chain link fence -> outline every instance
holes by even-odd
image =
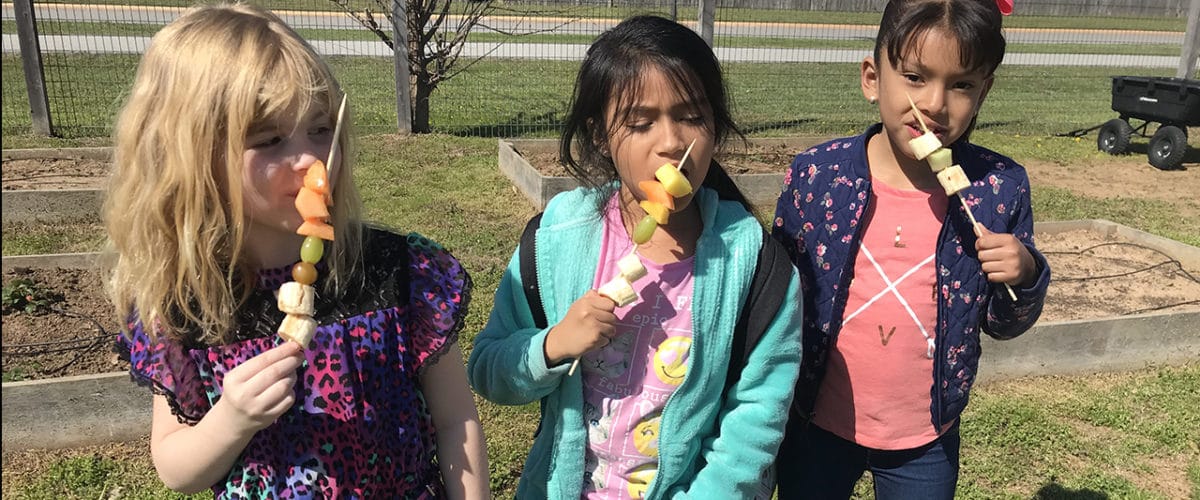
[[[1111,75],[1174,76],[1183,46],[1188,0],[1048,0],[1017,2],[1017,13],[1005,19],[1009,49],[979,127],[1033,134],[1062,132],[1110,119]],[[725,68],[736,119],[750,134],[852,133],[878,118],[859,92],[859,62],[870,52],[884,0],[717,0],[713,45]],[[668,0],[589,0],[545,1],[508,0],[493,3],[489,15],[472,31],[455,71],[461,72],[438,87],[430,99],[432,129],[437,132],[482,136],[554,136],[557,132],[573,88],[573,79],[588,43],[598,34],[631,14],[651,14],[674,18],[697,30],[697,3]],[[51,118],[56,136],[107,136],[132,80],[139,55],[156,31],[183,11],[190,2],[147,0],[156,6],[132,5],[113,0],[103,5],[34,3]],[[358,132],[387,133],[397,130],[395,78],[390,48],[330,0],[276,0],[260,2],[278,13],[327,57],[354,102]],[[4,4],[3,134],[29,133],[30,114],[11,4]],[[371,9],[376,21],[387,24],[374,1],[354,0],[340,2],[361,16]]]

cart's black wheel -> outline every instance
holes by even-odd
[[[1097,145],[1099,150],[1114,155],[1118,155],[1125,152],[1130,144],[1130,139],[1134,129],[1130,125],[1125,119],[1117,118],[1109,121],[1102,125],[1098,133]]]
[[[1150,141],[1148,154],[1150,165],[1163,170],[1172,170],[1180,167],[1187,149],[1187,136],[1183,129],[1170,125],[1160,126]]]

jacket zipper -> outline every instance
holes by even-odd
[[[945,347],[944,337],[948,330],[942,329],[942,318],[944,317],[946,304],[940,294],[943,284],[944,277],[940,273],[942,258],[942,249],[948,235],[948,228],[951,223],[953,199],[952,198],[943,222],[935,249],[935,286],[934,295],[937,305],[936,309],[937,313],[935,320],[935,356],[933,363],[934,381],[932,407],[934,427],[940,430],[943,424],[942,420],[943,392],[942,383],[943,379],[940,362],[945,358],[943,351]]]

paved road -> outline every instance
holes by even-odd
[[[1182,45],[1184,33],[1128,30],[1041,29],[1010,28],[1005,31],[1009,43],[1146,44],[1165,44]],[[715,36],[764,37],[799,39],[853,40],[858,39],[874,40],[875,26],[795,23],[718,22],[714,26]],[[38,19],[51,20],[121,23],[164,24],[176,18],[184,9],[167,7],[113,6],[59,4],[36,4],[35,15]],[[618,19],[575,19],[563,17],[534,17],[492,16],[484,19],[483,29],[511,33],[552,32],[562,34],[597,34],[617,23]],[[357,22],[342,12],[322,12],[278,11],[282,18],[295,28],[334,29],[362,29]],[[3,5],[3,20],[15,19],[11,2]],[[459,18],[450,18],[450,27],[456,26]],[[683,22],[694,27],[695,21]]]
[[[1138,67],[1156,67],[1173,68],[1178,66],[1179,56],[1108,55],[1084,54],[1044,54],[1010,53],[1005,58],[1005,65]],[[720,60],[726,62],[774,62],[778,63],[801,62],[859,62],[868,52],[864,50],[824,49],[716,48],[716,54]],[[503,59],[558,60],[582,60],[587,44],[467,43],[462,52],[462,57],[471,58],[481,57]],[[150,42],[150,37],[110,36],[62,36],[44,35],[39,37],[43,52],[131,54],[141,54]],[[332,56],[367,56],[386,57],[392,54],[386,45],[378,41],[335,41],[317,40],[311,42],[320,54]],[[19,53],[18,36],[5,34],[0,42],[5,53]]]

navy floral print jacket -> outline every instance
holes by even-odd
[[[958,196],[951,197],[937,246],[936,265],[938,294],[935,366],[931,385],[931,421],[937,428],[956,420],[967,404],[969,392],[977,372],[980,353],[980,330],[996,339],[1010,339],[1027,331],[1040,316],[1050,277],[1047,261],[1034,247],[1029,181],[1025,169],[1011,159],[962,140],[952,145],[953,156],[973,183],[962,194],[978,221],[993,232],[1013,234],[1025,244],[1037,263],[1039,276],[1031,288],[1013,287],[1018,300],[1012,301],[1003,287],[989,284],[976,257],[974,232]],[[882,130],[878,123],[859,136],[833,140],[797,155],[785,177],[783,191],[778,202],[771,235],[783,244],[799,271],[805,313],[803,327],[803,360],[793,407],[793,418],[810,418],[829,352],[836,341],[841,325],[860,241],[865,206],[872,201],[866,151],[867,140]]]

